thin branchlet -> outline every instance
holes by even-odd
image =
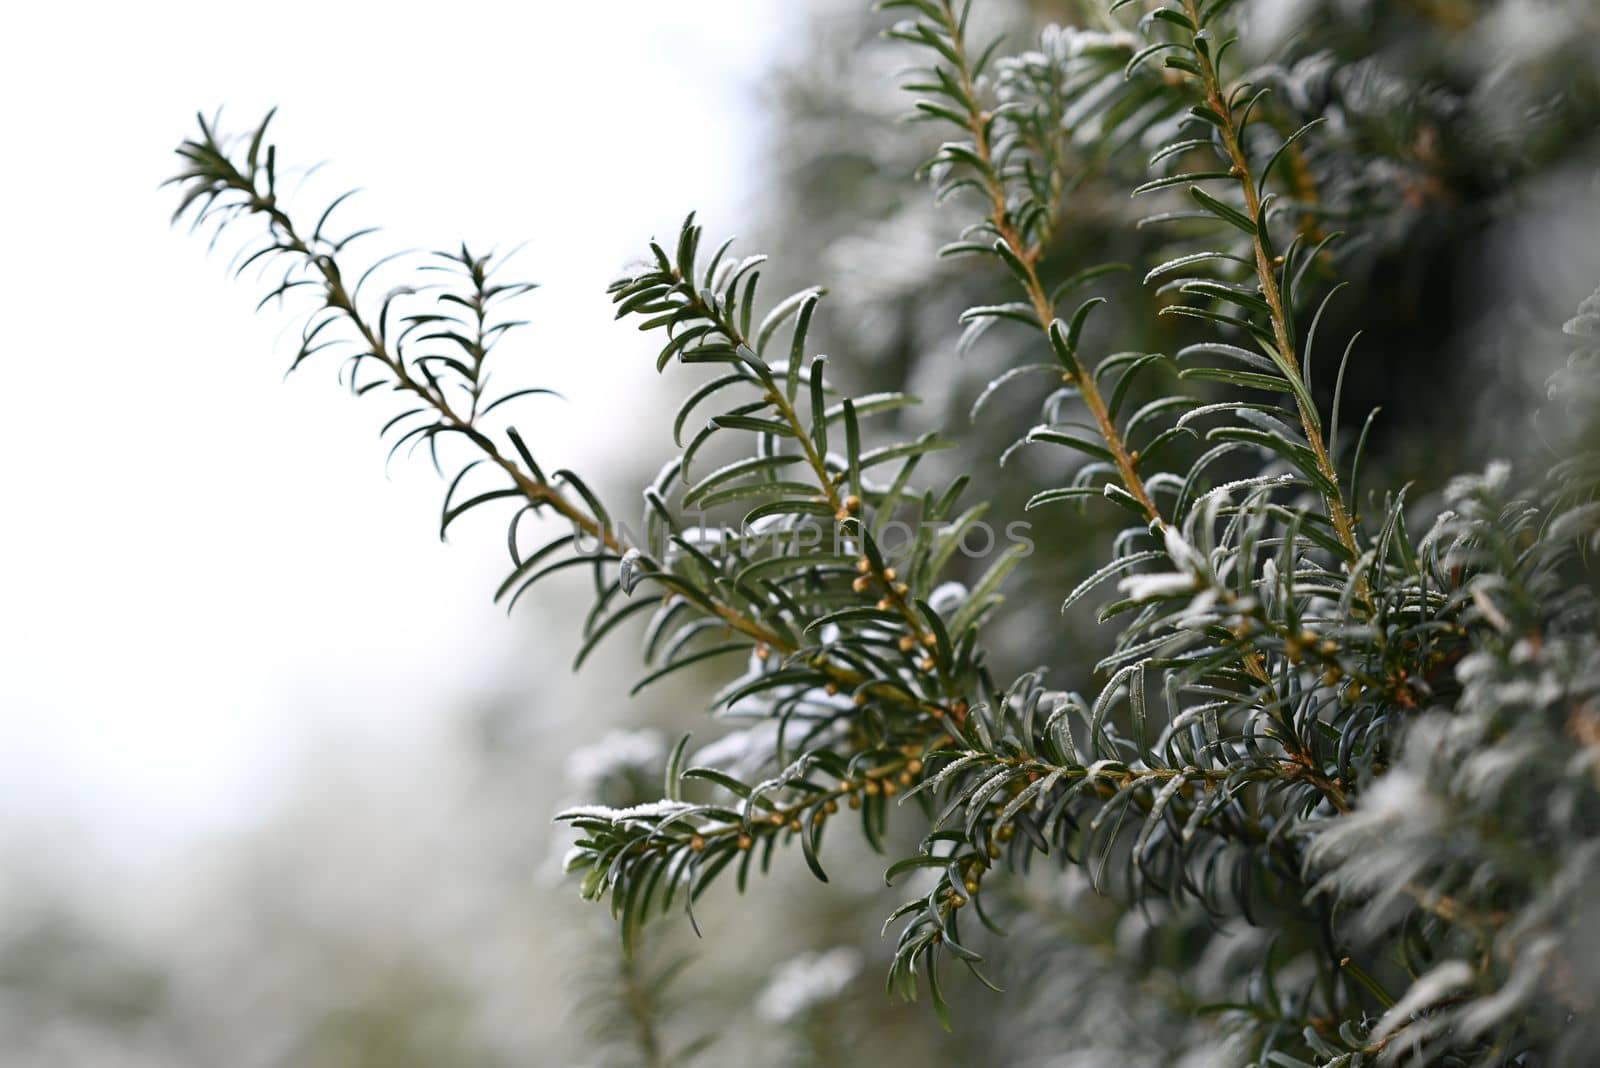
[[[1299,387],[1296,393],[1301,428],[1313,453],[1317,467],[1332,490],[1324,494],[1333,528],[1352,563],[1361,557],[1354,523],[1340,488],[1340,478],[1325,444],[1319,414],[1307,403],[1310,395],[1301,379],[1296,338],[1291,334],[1285,310],[1285,296],[1278,277],[1282,261],[1268,249],[1264,233],[1266,223],[1257,175],[1243,147],[1233,94],[1226,93],[1211,48],[1198,45],[1194,50],[1201,86],[1210,111],[1218,117],[1217,129],[1230,163],[1229,174],[1237,181],[1247,218],[1257,223],[1251,239],[1256,281],[1267,307],[1275,344],[1273,357],[1284,377]],[[1182,0],[1184,10],[1196,28],[1204,25],[1199,0]]]
[[[978,164],[977,169],[990,202],[990,222],[998,241],[1013,254],[1020,280],[1038,323],[1048,333],[1052,327],[1061,328],[1054,306],[1039,275],[1039,260],[1044,248],[1042,234],[1039,241],[1025,241],[1013,223],[1008,204],[1008,196],[993,154],[990,134],[997,115],[981,107],[964,34],[965,19],[950,0],[941,0],[939,11],[948,44],[950,63],[963,96],[971,105],[964,117]],[[1110,451],[1123,484],[1152,524],[1166,525],[1136,466],[1136,459],[1112,419],[1095,375],[1080,369],[1067,371],[1066,381],[1076,388],[1093,418],[1103,441]],[[1045,211],[1046,219],[1054,215]]]

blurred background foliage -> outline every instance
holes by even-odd
[[[542,608],[516,617],[537,657],[507,665],[488,696],[470,693],[423,768],[362,770],[359,752],[311,760],[297,798],[264,827],[216,844],[181,886],[109,887],[73,864],[44,865],[20,843],[0,889],[0,1041],[6,1065],[400,1067],[411,1065],[682,1064],[1164,1065],[1228,1059],[1194,1009],[1238,979],[1229,952],[1265,935],[1252,929],[1214,938],[1132,909],[1092,892],[1080,872],[1042,871],[1007,884],[1011,938],[994,946],[1002,997],[963,982],[951,1036],[933,1027],[927,1007],[890,1001],[880,989],[888,955],[876,927],[897,899],[869,878],[874,862],[830,864],[844,878],[823,889],[788,855],[751,890],[755,903],[707,902],[702,941],[683,923],[652,928],[637,958],[623,962],[607,915],[583,904],[557,874],[565,836],[547,817],[569,800],[624,804],[657,796],[666,739],[688,729],[710,738],[692,678],[628,705],[618,700],[635,663],[625,643],[614,643],[581,682],[551,667],[577,645],[549,588]],[[1448,477],[1497,456],[1528,456],[1544,379],[1566,352],[1559,327],[1599,278],[1600,14],[1589,0],[1258,0],[1248,8],[1246,49],[1290,59],[1260,74],[1300,111],[1328,115],[1314,195],[1350,234],[1338,273],[1350,284],[1329,313],[1334,337],[1362,330],[1342,410],[1357,424],[1378,405],[1370,486],[1411,484],[1421,512]],[[929,461],[971,473],[1004,515],[1051,478],[1034,454],[995,464],[1006,444],[987,429],[1030,424],[1021,396],[1000,396],[976,426],[967,413],[987,380],[1027,356],[999,329],[958,355],[959,312],[1001,298],[1008,281],[980,259],[938,260],[966,215],[938,204],[915,174],[937,135],[908,123],[896,78],[905,50],[879,37],[885,20],[855,0],[814,0],[786,61],[763,86],[770,116],[764,187],[746,246],[776,252],[767,284],[775,291],[822,283],[832,294],[814,335],[849,389],[907,387],[927,402],[902,418],[961,437],[963,449]],[[1108,537],[1089,516],[1074,541],[1037,545],[990,640],[1000,678],[1041,664],[1080,677],[1110,641],[1085,613],[1042,628]],[[1084,158],[1048,258],[1055,277],[1107,260],[1144,258],[1127,190],[1144,177],[1142,153],[1096,154],[1081,141],[1068,146]],[[1092,336],[1167,349],[1150,291],[1127,273],[1095,285],[1112,303]],[[1048,22],[1103,27],[1097,3],[990,1],[981,10],[1019,49]],[[653,729],[611,737],[567,709],[594,709]],[[107,911],[105,894],[162,902],[162,907]],[[865,850],[841,835],[830,850]]]

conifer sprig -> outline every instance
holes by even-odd
[[[1032,181],[1020,204],[1013,204],[1005,178],[1012,160],[997,158],[994,145],[997,138],[1046,150],[1037,167],[1052,174],[1057,163],[1047,152],[1051,143],[1002,131],[1011,113],[983,105],[975,82],[994,53],[994,45],[972,60],[964,34],[970,2],[958,8],[949,0],[889,0],[880,6],[885,10],[910,9],[921,17],[892,29],[890,35],[931,50],[939,58],[928,70],[932,78],[909,83],[911,91],[931,93],[935,100],[917,100],[921,113],[962,127],[971,140],[944,145],[933,161],[936,166],[971,170],[989,205],[985,228],[993,243],[988,247],[967,245],[954,251],[984,251],[998,258],[1014,275],[1025,294],[1031,318],[1022,319],[1043,329],[1062,368],[1062,380],[1080,393],[1120,479],[1120,489],[1150,523],[1164,522],[1136,467],[1138,458],[1122,438],[1099,387],[1097,373],[1086,372],[1078,354],[1078,341],[1087,315],[1098,301],[1085,302],[1067,324],[1056,317],[1056,304],[1063,294],[1049,295],[1038,269],[1050,227],[1057,214],[1060,183],[1047,179],[1042,188]],[[1005,306],[968,313],[970,319],[1017,317],[1016,309]],[[956,179],[944,185],[944,195],[956,191],[966,179]],[[1038,129],[1043,124],[1035,120],[1027,129]]]

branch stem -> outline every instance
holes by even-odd
[[[1257,281],[1268,310],[1275,343],[1275,358],[1280,370],[1295,386],[1300,422],[1319,472],[1335,490],[1325,496],[1331,523],[1352,564],[1360,558],[1354,525],[1340,488],[1339,477],[1326,446],[1316,411],[1307,407],[1308,391],[1299,371],[1296,340],[1290,332],[1285,311],[1285,300],[1273,258],[1258,228],[1251,238]],[[1230,173],[1237,181],[1243,197],[1245,213],[1251,220],[1261,220],[1261,200],[1251,165],[1241,143],[1240,130],[1223,89],[1219,73],[1209,49],[1196,47],[1195,54],[1207,103],[1220,120],[1218,128],[1231,165]],[[1198,0],[1182,0],[1185,12],[1195,26],[1202,25]]]
[[[1038,245],[1026,245],[1009,215],[1006,192],[995,163],[988,127],[994,115],[975,106],[978,98],[960,19],[951,0],[942,0],[945,28],[951,38],[955,74],[965,95],[974,102],[974,110],[969,112],[967,127],[973,139],[974,150],[981,163],[980,176],[990,201],[990,221],[999,239],[1011,249],[1023,268],[1023,288],[1043,331],[1056,319],[1054,307],[1039,276],[1037,264],[1043,249]],[[1127,490],[1142,509],[1147,520],[1164,528],[1168,526],[1136,468],[1137,460],[1115,424],[1092,371],[1084,368],[1071,379],[1091,414]]]

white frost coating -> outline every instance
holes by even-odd
[[[1508,461],[1496,460],[1488,463],[1482,475],[1473,474],[1456,476],[1447,483],[1444,496],[1449,502],[1462,503],[1481,493],[1493,497],[1499,497],[1509,481],[1512,469]]]
[[[556,815],[558,820],[585,818],[599,819],[614,822],[637,820],[653,822],[682,812],[692,807],[688,802],[661,800],[620,809],[601,805],[574,806],[563,810]]]
[[[1372,821],[1405,821],[1409,823],[1426,821],[1430,830],[1442,823],[1435,800],[1425,789],[1418,777],[1408,769],[1395,769],[1367,787],[1359,814]]]
[[[1491,681],[1499,665],[1491,652],[1481,650],[1464,655],[1456,667],[1456,677],[1463,686],[1469,686],[1475,683]]]
[[[1164,530],[1165,551],[1174,564],[1183,569],[1192,571],[1198,568],[1202,562],[1200,555],[1183,537],[1175,527],[1167,526]]]
[[[1474,999],[1462,1007],[1459,1018],[1462,1033],[1474,1038],[1495,1027],[1504,1025],[1508,1018],[1525,1009],[1539,994],[1540,989],[1547,986],[1551,962],[1562,949],[1558,936],[1547,934],[1529,939],[1518,953],[1511,972],[1500,989],[1491,994]]]
[[[1038,95],[1033,83],[1035,79],[1049,76],[1053,68],[1057,78],[1066,75],[1071,61],[1087,51],[1111,49],[1131,50],[1137,46],[1138,40],[1126,31],[1108,32],[1052,24],[1045,27],[1040,36],[1039,47],[996,62],[994,78],[997,93],[1002,102],[1033,99]]]
[[[1294,482],[1297,477],[1291,474],[1260,476],[1236,480],[1219,485],[1201,495],[1196,503],[1207,502],[1217,498],[1223,498],[1225,503],[1231,503],[1233,493],[1241,489],[1264,488]]]
[[[940,584],[930,594],[928,602],[935,612],[942,616],[947,616],[954,613],[966,602],[969,591],[963,583],[952,581]]]
[[[1317,886],[1322,890],[1392,896],[1419,878],[1433,846],[1448,825],[1447,809],[1412,769],[1399,766],[1375,781],[1363,795],[1361,804],[1351,814],[1333,822],[1311,843],[1307,860],[1328,870]],[[1424,719],[1414,722],[1412,745],[1441,744],[1441,724]]]
[[[612,776],[634,770],[652,774],[665,757],[665,739],[659,731],[651,729],[629,731],[612,729],[597,741],[574,750],[568,758],[566,770],[569,781],[582,793],[593,793],[598,786]]]
[[[795,1020],[819,1005],[840,995],[863,967],[861,954],[855,948],[840,946],[821,953],[804,953],[780,965],[758,999],[756,1009],[761,1017],[773,1023],[785,1023]]]
[[[1085,769],[1086,776],[1091,779],[1098,778],[1105,772],[1106,768],[1118,762],[1110,759],[1102,759],[1096,761]]]
[[[1475,975],[1472,967],[1464,961],[1453,960],[1441,963],[1414,981],[1404,995],[1386,1012],[1372,1036],[1374,1040],[1381,1041],[1407,1022],[1412,1015],[1438,1003],[1458,990],[1471,984]]]
[[[1493,55],[1496,66],[1537,62],[1557,49],[1575,33],[1583,32],[1581,24],[1577,22],[1577,5],[1569,14],[1559,5],[1553,5],[1534,0],[1503,0],[1485,13],[1483,25],[1478,28],[1480,49]],[[1493,42],[1491,53],[1487,42]]]
[[[618,580],[624,595],[631,596],[639,576],[638,568],[642,555],[639,549],[630,547],[624,554],[620,562],[618,572]]]
[[[1205,589],[1195,596],[1187,607],[1174,619],[1173,624],[1178,629],[1196,629],[1213,621],[1213,611],[1218,600],[1217,590]]]
[[[698,547],[703,546],[719,546],[723,544],[728,532],[722,527],[707,527],[697,526],[687,528],[683,531],[681,536],[684,542]]]
[[[1593,531],[1596,527],[1600,527],[1600,502],[1595,502],[1574,508],[1551,521],[1546,538],[1557,541],[1573,538]]]
[[[1050,33],[1052,29],[1066,40],[1065,49],[1069,56],[1076,56],[1090,49],[1131,49],[1137,47],[1141,41],[1133,35],[1125,31],[1108,32],[1070,27],[1053,26],[1046,29],[1044,37],[1047,47],[1051,44]]]
[[[1193,592],[1196,588],[1194,576],[1172,572],[1129,576],[1119,581],[1117,588],[1133,600],[1142,601],[1172,594]]]

